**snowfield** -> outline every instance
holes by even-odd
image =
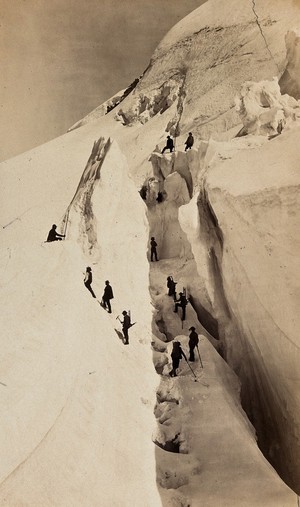
[[[298,311],[299,301],[299,145],[300,121],[299,43],[300,7],[293,1],[235,1],[210,0],[178,24],[162,40],[143,76],[128,95],[120,93],[74,126],[66,135],[1,164],[1,284],[0,288],[2,340],[0,369],[1,425],[0,504],[9,506],[194,507],[201,505],[208,507],[297,507],[300,493],[299,423],[300,419]],[[177,338],[188,355],[188,333],[193,324],[199,334],[203,369],[197,354],[193,364],[181,359],[177,378],[170,378],[172,341]],[[189,299],[185,322],[174,311],[174,300],[167,294],[166,279],[171,274],[177,283],[177,292],[185,288]],[[120,321],[122,310],[130,310],[134,326],[129,329],[129,346],[124,346]],[[111,316],[99,305],[107,278],[114,289]],[[86,266],[92,266],[95,300],[82,284]],[[67,239],[53,243],[44,242],[53,222]],[[175,153],[161,155],[167,133],[175,137]],[[149,240],[154,235],[157,241],[159,262],[150,262]],[[184,142],[191,129],[196,140],[192,150],[184,152]]]

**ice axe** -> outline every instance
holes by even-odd
[[[199,350],[198,345],[199,344],[196,345],[199,357],[200,363],[203,370],[203,365]]]
[[[194,381],[197,382],[197,378],[194,372],[186,358],[185,356],[184,359],[185,359],[187,363],[195,378]]]

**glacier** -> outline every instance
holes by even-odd
[[[297,506],[300,488],[298,362],[299,240],[297,235],[299,199],[299,41],[300,9],[296,1],[230,1],[226,8],[220,0],[210,0],[179,23],[162,40],[144,73],[128,94],[122,92],[75,125],[67,134],[1,164],[1,303],[2,353],[0,370],[1,432],[0,503],[4,505],[105,506],[187,507],[191,505],[219,506]],[[172,340],[179,339],[186,351],[190,325],[199,331],[203,369],[198,360],[192,365],[195,376],[183,360],[176,380],[169,377]],[[173,274],[179,291],[185,286],[189,299],[186,322],[173,313],[173,302],[166,293],[166,277]],[[118,315],[129,308],[136,324],[129,331],[129,347],[122,346]],[[99,304],[106,278],[114,288],[113,312],[110,317]],[[42,241],[54,221],[67,240],[50,245]],[[95,301],[82,285],[86,265],[93,266]],[[175,153],[160,155],[167,132],[175,137]],[[149,264],[149,237],[157,239],[159,262]],[[184,140],[191,129],[197,142],[191,151],[183,152]]]

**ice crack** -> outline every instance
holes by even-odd
[[[259,20],[258,15],[256,11],[256,5],[255,0],[252,0],[252,10],[256,19],[256,22],[262,37],[265,43],[266,48],[277,69],[278,71],[279,74],[280,72],[280,70],[271,52],[269,47],[265,36],[262,30]]]

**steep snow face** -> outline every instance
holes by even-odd
[[[153,411],[157,381],[150,349],[152,317],[148,291],[148,265],[145,253],[148,237],[145,208],[128,174],[126,163],[116,144],[102,139],[96,143],[83,175],[76,163],[83,157],[80,143],[70,143],[71,136],[54,142],[56,156],[63,164],[53,164],[49,175],[48,145],[36,150],[28,163],[19,157],[2,166],[1,178],[4,189],[13,193],[21,185],[20,199],[1,200],[2,234],[1,256],[4,261],[1,274],[1,327],[3,332],[1,362],[1,470],[0,503],[11,505],[97,505],[128,506],[145,504],[155,507],[161,505],[157,490],[154,446],[150,439],[155,426]],[[63,217],[70,201],[67,228],[67,241],[46,244],[41,241],[54,217]],[[120,340],[121,328],[116,316],[129,307],[136,325],[130,329],[130,348],[125,348]],[[112,302],[113,312],[110,316],[98,305],[107,277],[113,286],[115,298]],[[83,284],[84,270],[89,263],[93,269],[93,287],[98,299],[93,299]],[[68,157],[63,161],[64,144],[68,143]],[[79,185],[74,199],[72,199],[78,181]],[[87,230],[93,226],[93,235]]]

